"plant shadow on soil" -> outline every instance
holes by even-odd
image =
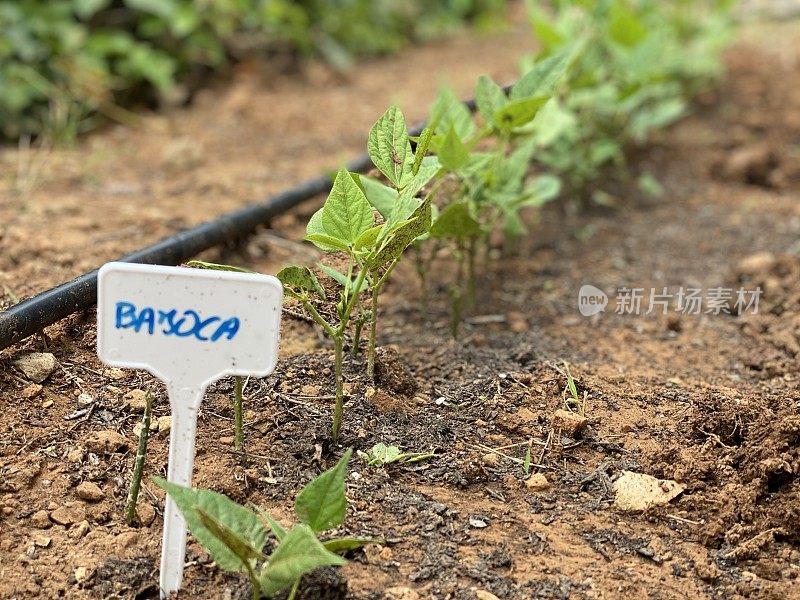
[[[551,206],[543,212],[532,241],[496,263],[481,283],[477,305],[457,341],[448,340],[448,310],[436,292],[426,312],[417,307],[417,284],[410,272],[398,271],[384,307],[383,348],[377,385],[364,380],[362,358],[348,359],[345,372],[348,392],[340,449],[328,447],[333,382],[330,347],[307,322],[285,314],[283,356],[274,375],[247,385],[247,458],[230,451],[232,381],[221,381],[210,388],[199,422],[195,483],[262,506],[283,522],[291,521],[291,497],[349,446],[365,452],[378,442],[436,454],[431,460],[373,468],[354,458],[348,477],[349,512],[341,533],[382,537],[384,543],[351,554],[348,567],[313,578],[301,597],[358,599],[475,598],[486,591],[500,598],[791,598],[800,572],[800,393],[797,386],[797,358],[800,353],[800,259],[796,254],[800,222],[800,164],[789,143],[800,135],[800,75],[770,54],[742,44],[729,54],[730,80],[703,101],[692,116],[658,138],[636,163],[657,173],[668,191],[666,200],[643,202],[621,186],[621,206],[573,216]],[[3,556],[24,558],[11,574],[21,582],[43,564],[54,571],[53,583],[38,582],[50,597],[155,598],[161,517],[133,530],[119,525],[138,414],[122,399],[130,389],[161,389],[148,376],[104,370],[95,358],[92,315],[86,313],[50,329],[51,348],[64,366],[37,396],[3,421],[5,439],[21,439],[15,423],[26,423],[26,443],[2,447],[0,491],[10,535],[2,541]],[[758,315],[615,315],[612,310],[587,320],[578,314],[575,297],[583,282],[603,287],[761,286],[764,292]],[[631,515],[612,509],[614,479],[624,469],[682,481],[687,491],[668,505]],[[198,545],[189,544],[184,596],[192,598],[249,598],[245,578],[218,572]],[[85,421],[54,431],[42,403],[74,389],[75,372],[84,386],[101,391]],[[588,427],[573,440],[553,426],[566,382],[559,361],[570,361],[580,394],[588,393]],[[67,502],[77,514],[71,524],[34,528],[34,513]],[[98,481],[107,495],[97,504],[68,503],[82,480]],[[147,472],[162,475],[166,462],[166,438],[154,435]],[[533,471],[544,474],[548,483],[535,490],[526,484],[522,458],[531,439]],[[3,388],[20,395],[27,383],[8,366],[0,372]],[[123,430],[124,444],[94,450],[99,431]],[[71,560],[64,564],[54,552],[71,553],[90,568],[78,579]],[[153,490],[144,501],[160,515],[163,497]],[[73,534],[84,517],[92,526],[85,538]],[[250,265],[266,272],[277,256]],[[14,592],[20,597],[37,597],[21,584]],[[42,342],[31,340],[18,353],[37,349]],[[301,214],[285,221],[299,228]]]

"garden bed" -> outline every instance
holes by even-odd
[[[754,30],[728,55],[729,79],[717,92],[702,98],[694,115],[658,137],[636,161],[659,176],[667,195],[655,202],[619,183],[617,208],[594,208],[575,216],[556,206],[546,208],[533,235],[496,262],[480,284],[478,301],[456,341],[450,341],[445,293],[435,290],[424,309],[412,269],[400,268],[386,292],[381,344],[396,351],[385,352],[376,387],[363,380],[360,358],[345,363],[348,396],[340,446],[366,451],[379,441],[411,451],[436,451],[432,460],[374,468],[354,458],[349,470],[347,533],[381,537],[386,543],[356,552],[342,572],[351,599],[486,598],[616,598],[791,598],[800,572],[800,400],[797,377],[800,264],[800,157],[794,144],[800,135],[800,40],[778,26]],[[164,495],[149,484],[139,516],[148,525],[126,528],[121,517],[135,446],[138,390],[152,390],[161,398],[155,414],[169,414],[161,386],[145,374],[107,369],[95,358],[94,314],[89,311],[47,329],[47,336],[3,352],[0,469],[2,597],[155,598]],[[232,452],[232,381],[213,385],[200,414],[194,483],[264,507],[280,520],[291,521],[291,500],[305,482],[338,459],[342,449],[328,447],[332,400],[331,347],[310,323],[287,312],[284,317],[281,361],[273,376],[246,385],[246,459]],[[55,236],[17,226],[26,213],[11,218],[3,254],[8,286],[21,295],[110,257],[117,247],[186,224],[189,195],[178,188],[172,201],[135,211],[115,239],[105,219],[68,204],[28,203],[42,223],[61,209],[72,232],[96,232],[105,240],[81,250],[76,236],[61,267],[48,271],[60,251]],[[763,287],[759,315],[615,315],[612,308],[592,319],[579,315],[577,293],[584,283],[604,288]],[[613,480],[625,469],[681,482],[687,489],[668,505],[629,515],[613,508]],[[249,598],[246,578],[219,573],[199,546],[189,543],[184,596],[192,598]],[[262,234],[238,250],[237,261],[268,274],[312,249]],[[580,394],[587,393],[588,427],[573,439],[560,435],[554,421],[566,384],[561,361],[569,361]],[[60,365],[39,389],[10,363],[32,350],[54,352]],[[217,182],[241,195],[263,193],[245,167],[217,165]],[[146,473],[164,474],[168,439],[158,432],[152,438]],[[298,239],[311,209],[288,216],[275,225],[287,237]],[[144,165],[136,163],[125,176],[132,185],[169,190],[167,177],[149,184]],[[531,438],[534,470],[546,477],[531,486],[520,463]],[[340,598],[341,586],[330,584],[302,596]],[[96,483],[102,496],[79,498],[79,483]],[[103,147],[123,133],[113,131],[91,143]],[[201,199],[195,221],[213,212]],[[294,178],[313,173],[315,167],[299,166]],[[260,118],[245,107],[236,119]],[[290,160],[285,142],[275,160]],[[328,127],[307,114],[308,127]],[[176,160],[193,156],[189,142]],[[133,208],[139,190],[121,204]],[[301,144],[291,152],[316,152]],[[151,220],[154,231],[138,233]]]

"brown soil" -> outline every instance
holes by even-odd
[[[729,55],[730,79],[701,102],[693,115],[659,137],[635,162],[659,175],[668,193],[657,203],[619,186],[619,207],[572,215],[553,207],[544,211],[534,235],[492,266],[481,283],[477,306],[456,342],[449,339],[445,293],[433,289],[428,309],[420,309],[418,285],[410,270],[398,272],[384,306],[381,344],[393,347],[376,392],[365,383],[360,359],[348,360],[349,391],[341,445],[364,451],[380,441],[419,451],[436,450],[435,459],[371,469],[354,457],[348,482],[349,510],[344,532],[382,537],[385,543],[354,554],[340,574],[325,572],[304,598],[341,597],[345,580],[348,598],[528,598],[796,598],[800,569],[800,293],[800,204],[800,38],[786,26],[754,27]],[[455,40],[369,64],[342,82],[313,66],[306,78],[271,81],[268,89],[249,71],[230,88],[207,93],[190,111],[146,119],[142,131],[118,128],[93,137],[74,152],[54,152],[32,191],[0,205],[5,294],[28,295],[145,243],[329,167],[361,147],[367,126],[391,99],[419,117],[435,91],[430,73],[443,72],[465,96],[475,75],[485,71],[509,80],[527,34],[517,30],[496,38]],[[120,524],[139,414],[124,398],[131,389],[153,390],[163,399],[162,386],[146,374],[107,369],[95,358],[93,313],[74,316],[0,355],[0,598],[155,598],[163,496],[148,483],[141,514],[157,513],[151,524],[130,528]],[[280,366],[273,376],[247,384],[247,459],[232,453],[231,381],[214,384],[201,411],[194,483],[267,508],[279,521],[290,522],[292,499],[302,485],[342,453],[327,442],[331,405],[330,345],[307,322],[285,314]],[[604,289],[759,286],[764,290],[758,315],[616,315],[612,308],[593,318],[580,317],[575,297],[584,282]],[[631,515],[613,508],[613,482],[624,469],[676,480],[687,489],[669,504]],[[189,543],[185,598],[247,598],[244,578],[220,573],[199,546]],[[310,260],[313,250],[264,231],[229,259],[268,273],[291,260]],[[570,362],[580,395],[587,394],[588,427],[573,440],[553,425],[566,383],[560,369],[563,360]],[[22,354],[48,349],[61,365],[39,390],[10,364]],[[520,461],[531,438],[534,471],[545,475],[550,487],[529,488]],[[148,459],[148,474],[165,472],[167,439],[156,433]],[[274,225],[286,237],[298,239],[306,209]],[[97,484],[105,496],[98,503],[78,499],[76,487],[86,480]],[[416,387],[394,368],[402,362],[414,378]],[[21,154],[5,152],[5,164],[16,164]],[[155,412],[169,413],[162,399]]]

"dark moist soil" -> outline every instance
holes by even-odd
[[[348,519],[338,533],[375,536],[384,542],[351,554],[348,567],[316,573],[303,586],[302,598],[413,599],[623,598],[800,598],[800,397],[797,362],[800,351],[800,74],[800,38],[787,26],[753,27],[728,56],[729,80],[700,100],[694,114],[655,139],[647,150],[634,153],[635,169],[654,171],[666,188],[663,200],[647,200],[630,185],[609,184],[619,205],[576,213],[549,206],[530,237],[493,263],[480,282],[477,301],[456,341],[450,339],[446,294],[434,284],[426,309],[411,268],[399,269],[383,303],[379,379],[374,387],[364,379],[362,358],[347,360],[348,397],[340,447],[328,444],[333,388],[332,346],[290,308],[284,317],[281,359],[273,376],[246,384],[247,458],[232,452],[232,381],[220,381],[211,388],[200,415],[194,483],[261,506],[286,525],[292,521],[292,499],[301,487],[350,447],[363,452],[379,442],[436,454],[432,460],[374,468],[354,455],[348,474]],[[0,431],[0,598],[155,598],[164,495],[146,482],[139,514],[146,523],[130,528],[120,524],[140,414],[129,402],[131,390],[151,390],[158,395],[157,416],[169,413],[161,385],[146,374],[105,368],[96,358],[92,311],[50,327],[44,335],[2,353]],[[758,315],[617,315],[612,302],[604,313],[585,319],[577,310],[578,289],[588,282],[612,294],[617,288],[762,287]],[[614,482],[624,470],[680,481],[686,490],[668,504],[631,514],[613,508]],[[183,598],[249,598],[246,578],[219,572],[197,543],[189,542]],[[314,251],[270,234],[259,234],[237,255],[211,255],[270,273],[290,260],[312,260]],[[580,396],[586,395],[587,428],[569,438],[555,417],[564,402],[563,360],[570,363]],[[30,351],[54,352],[60,365],[39,390],[11,365],[13,360]],[[146,474],[165,474],[168,442],[164,433],[153,434]],[[280,221],[281,234],[298,240],[310,208]],[[521,462],[531,440],[532,472],[545,475],[547,485],[529,486]],[[104,496],[99,502],[80,501],[75,488],[83,481],[96,482]],[[22,266],[25,242],[10,241]],[[450,268],[444,255],[437,267],[444,277]]]

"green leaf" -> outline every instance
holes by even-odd
[[[384,246],[370,262],[371,269],[376,269],[400,257],[405,250],[419,237],[427,232],[431,226],[431,217],[432,213],[431,202],[428,200],[419,205],[407,221],[399,223],[396,228],[391,231]]]
[[[454,95],[449,89],[443,88],[440,92],[435,102],[431,112],[431,123],[435,123],[435,134],[445,135],[452,126],[461,140],[468,139],[475,131],[475,126],[469,109],[459,100]]]
[[[549,52],[554,48],[559,46],[563,43],[564,39],[555,27],[547,19],[546,13],[533,3],[526,3],[528,18],[532,26],[536,38],[545,50]]]
[[[427,156],[422,160],[421,164],[412,181],[404,188],[403,193],[413,197],[440,171],[441,167],[439,160],[436,156]]]
[[[322,222],[323,208],[319,208],[310,218],[306,229],[307,233],[306,240],[310,235],[319,236],[328,236]],[[313,242],[317,247],[326,252],[334,252],[341,251],[343,247],[347,249],[347,245],[337,240],[336,244],[324,244],[321,240],[325,238],[319,237],[315,237],[316,241]]]
[[[545,146],[549,145],[564,134],[571,131],[577,127],[577,120],[574,114],[570,111],[565,109],[558,98],[554,97],[548,100],[536,115],[531,124],[531,127],[535,133],[536,142],[540,145]]]
[[[393,445],[388,446],[381,441],[373,446],[367,454],[367,464],[371,466],[389,464],[397,461],[402,457],[402,453],[398,447]]]
[[[82,19],[87,20],[100,10],[106,8],[111,0],[72,0],[72,4],[76,15]]]
[[[684,115],[686,108],[686,104],[684,100],[680,98],[672,98],[660,102],[650,107],[640,110],[631,118],[630,125],[631,134],[634,139],[639,142],[643,142],[650,130],[664,127],[674,122]]]
[[[423,160],[427,152],[436,126],[432,125],[423,129],[420,135],[416,146],[415,153],[414,162],[412,166],[412,174],[417,175]]]
[[[343,168],[337,174],[331,191],[322,209],[321,223],[325,233],[345,243],[351,247],[360,234],[373,225],[373,216],[372,209],[363,192],[350,174]]]
[[[336,538],[322,542],[324,547],[331,552],[339,554],[356,549],[368,544],[381,543],[384,541],[378,538],[360,537],[346,537],[344,538]]]
[[[124,0],[124,3],[130,8],[155,15],[169,21],[177,8],[177,4],[175,0]]]
[[[286,537],[287,533],[280,523],[273,519],[267,511],[261,508],[256,506],[256,509],[261,519],[267,523],[276,539],[280,542]]]
[[[349,280],[346,275],[328,266],[321,263],[318,263],[319,268],[338,283],[349,291],[353,291],[355,281]],[[363,280],[360,288],[359,293],[367,288],[367,282]]]
[[[153,481],[170,495],[186,521],[188,529],[211,556],[222,570],[239,571],[245,568],[244,562],[226,545],[231,539],[222,540],[203,523],[197,509],[201,509],[206,515],[225,527],[259,553],[266,542],[267,532],[256,513],[232,501],[222,494],[203,489],[194,489],[174,484],[154,476]]]
[[[245,539],[236,532],[203,509],[198,506],[194,508],[201,523],[208,530],[232,552],[244,564],[251,564],[255,561],[264,557],[261,551],[252,546],[249,541]]]
[[[335,252],[340,251],[347,252],[351,249],[344,241],[323,233],[313,233],[306,236],[305,240],[309,241],[322,250],[328,252]]]
[[[347,564],[346,560],[326,549],[319,541],[312,530],[305,524],[299,524],[291,529],[272,554],[268,562],[259,575],[259,579],[263,594],[271,596],[293,585],[295,581],[307,573],[319,567],[326,566],[340,566]]]
[[[487,122],[492,122],[495,113],[502,108],[503,108],[507,101],[506,95],[502,88],[488,76],[484,75],[479,77],[476,88],[475,97],[476,105],[479,112]]]
[[[454,127],[451,126],[438,148],[438,157],[442,167],[449,171],[454,172],[459,170],[467,161],[469,157],[469,152],[456,132]]]
[[[664,188],[657,178],[650,173],[642,173],[637,180],[638,187],[643,193],[652,198],[661,198],[664,193]]]
[[[290,266],[283,269],[277,274],[277,278],[282,282],[285,290],[296,297],[302,295],[307,292],[312,292],[318,294],[322,299],[326,298],[325,292],[315,274],[308,267]]]
[[[298,518],[317,532],[324,531],[338,526],[343,521],[346,512],[345,479],[347,464],[353,451],[349,448],[335,466],[320,475],[303,488],[296,498],[294,509]]]
[[[508,130],[523,126],[534,118],[539,110],[547,101],[548,97],[544,96],[540,96],[511,101],[501,109],[495,113],[494,118],[495,124],[501,129]]]
[[[430,231],[433,237],[442,238],[447,238],[466,239],[479,236],[482,232],[480,223],[473,218],[466,203],[462,202],[451,203],[441,214],[433,224]]]
[[[545,174],[540,176],[535,179],[533,184],[526,190],[527,196],[524,206],[539,206],[550,200],[554,199],[561,192],[561,182],[560,178],[554,175]]]
[[[526,451],[523,463],[523,468],[525,475],[529,475],[532,460],[531,451],[532,449],[530,443],[526,450]]]
[[[362,233],[356,241],[354,245],[354,250],[359,251],[357,250],[371,249],[375,244],[384,228],[383,224],[371,228]]]
[[[647,28],[637,16],[637,15],[626,7],[622,2],[618,0],[611,7],[609,17],[609,35],[611,39],[618,43],[628,47],[634,46],[647,36]]]
[[[368,140],[368,153],[375,166],[399,189],[403,188],[408,182],[412,176],[412,169],[414,162],[414,155],[410,143],[403,114],[397,105],[392,105],[378,120],[371,129]]]
[[[567,48],[557,53],[539,60],[533,66],[512,88],[509,94],[510,100],[519,100],[525,98],[545,96],[549,97],[553,94],[555,87],[559,81],[566,73],[573,56],[572,48]]]
[[[385,185],[376,179],[371,177],[362,175],[360,180],[365,192],[366,197],[371,206],[375,208],[387,220],[397,201],[399,195],[397,190]]]

